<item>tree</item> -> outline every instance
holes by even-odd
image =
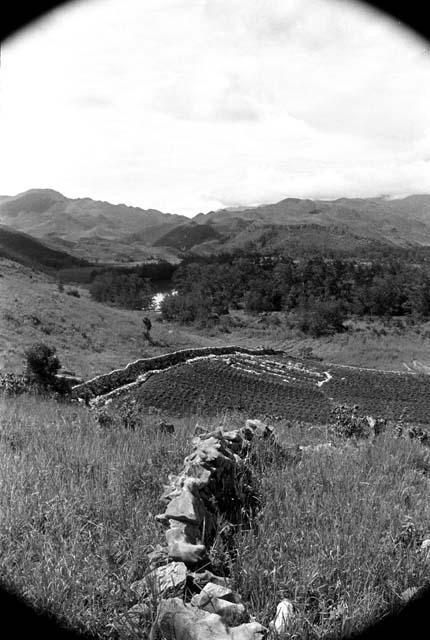
[[[298,325],[301,330],[309,334],[313,337],[318,337],[324,335],[329,335],[337,332],[341,332],[345,330],[343,323],[346,317],[342,303],[335,301],[316,301],[308,300],[306,304],[300,309]]]
[[[26,373],[30,380],[45,387],[50,387],[55,386],[55,377],[61,366],[59,359],[56,354],[56,348],[42,343],[36,343],[27,349],[24,354],[26,359]]]

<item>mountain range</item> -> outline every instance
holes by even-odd
[[[277,203],[248,207],[237,207],[198,214],[191,218],[176,214],[83,198],[71,199],[52,189],[33,189],[14,196],[0,196],[0,250],[12,242],[13,231],[23,234],[14,238],[13,243],[16,253],[20,244],[28,248],[30,240],[38,241],[45,250],[56,251],[75,258],[104,262],[129,262],[164,258],[173,262],[188,254],[210,255],[239,248],[257,250],[315,250],[324,249],[352,251],[375,246],[408,247],[430,246],[430,195],[416,195],[395,199],[385,197],[365,198],[342,198],[330,201],[292,198],[286,198]]]

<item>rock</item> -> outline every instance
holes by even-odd
[[[232,579],[226,577],[218,576],[214,574],[208,570],[204,570],[206,571],[190,573],[189,574],[196,586],[200,587],[201,590],[208,582],[219,585],[228,589],[231,589]]]
[[[208,582],[204,587],[202,591],[210,597],[221,598],[230,602],[237,603],[241,602],[240,596],[234,593],[231,588],[221,584],[213,582]]]
[[[201,481],[202,485],[206,486],[210,483],[211,477],[211,471],[205,468],[199,464],[194,462],[188,462],[184,464],[182,475],[188,477],[192,477],[197,479]]]
[[[156,621],[151,630],[150,640],[210,640],[256,640],[262,640],[267,630],[263,626],[256,622],[242,624],[236,627],[227,628],[218,614],[213,614],[184,603],[178,598],[161,601],[158,609]]]
[[[234,430],[226,431],[222,431],[222,435],[225,440],[230,444],[231,443],[242,443],[243,441],[243,437],[239,428]]]
[[[274,620],[268,626],[273,630],[279,635],[284,634],[288,631],[294,618],[294,612],[292,603],[288,599],[284,599],[278,604]]]
[[[147,595],[159,596],[167,594],[168,592],[182,590],[185,584],[187,577],[187,566],[182,562],[171,562],[168,564],[154,569],[141,580],[134,582],[130,587],[135,594],[141,599]]]
[[[192,544],[201,543],[201,533],[199,527],[191,524],[175,521],[171,521],[169,530],[168,528],[165,534],[168,545],[180,540],[186,540]]]
[[[371,429],[375,429],[374,428],[376,424],[376,419],[371,416],[366,416],[366,419],[368,424]]]
[[[152,569],[169,563],[169,557],[166,548],[158,544],[152,552],[148,553],[149,567]]]
[[[265,438],[270,437],[273,433],[273,428],[262,421],[257,419],[247,419],[245,425],[245,429],[252,429],[254,436]]]
[[[430,560],[430,538],[425,538],[427,539],[424,539],[420,546],[420,550],[423,554],[424,555],[426,560]]]
[[[155,517],[157,520],[166,524],[171,519],[181,522],[197,525],[201,525],[206,516],[206,510],[203,501],[189,490],[189,488],[184,486],[181,490],[180,494],[173,498],[166,508],[165,513]]]
[[[191,604],[194,606],[209,612],[218,614],[222,616],[232,616],[236,622],[246,622],[250,619],[246,614],[244,605],[240,603],[232,602],[226,599],[214,597],[202,590],[200,593],[192,597]]]
[[[166,538],[168,549],[168,553],[172,560],[180,561],[191,567],[199,565],[208,560],[206,548],[200,539],[200,529],[187,523],[173,522],[171,528],[166,531]]]
[[[207,434],[208,432],[206,428],[198,424],[197,423],[194,429],[194,434],[195,436],[200,435]]]

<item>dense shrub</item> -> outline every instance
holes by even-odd
[[[316,301],[312,303],[307,303],[306,307],[300,309],[299,314],[298,327],[304,332],[309,334],[313,337],[318,337],[324,335],[329,335],[337,332],[341,332],[345,329],[343,323],[346,317],[342,303],[335,301]]]
[[[68,394],[70,390],[70,386],[67,380],[55,377],[62,366],[56,353],[56,348],[42,343],[36,343],[27,349],[24,354],[26,359],[26,366],[24,375],[29,388],[36,392],[47,393],[52,393],[64,396]]]
[[[208,301],[194,294],[171,294],[166,296],[161,303],[160,308],[163,318],[167,320],[175,320],[181,323],[186,324],[196,321],[201,321],[207,318],[210,313],[210,306]]]
[[[58,358],[56,354],[56,348],[42,343],[36,343],[30,347],[25,351],[26,365],[26,372],[29,377],[37,380],[38,381],[49,381],[56,375],[61,366]]]
[[[90,293],[92,298],[99,302],[117,305],[125,308],[134,309],[140,309],[148,307],[152,303],[153,291],[150,282],[147,278],[142,278],[136,273],[129,274],[111,271],[96,275],[90,286]]]
[[[75,289],[70,289],[66,291],[67,295],[75,297],[80,298],[80,294],[78,290],[74,288]]]

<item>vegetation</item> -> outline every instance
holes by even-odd
[[[304,331],[316,336],[343,330],[343,322],[347,315],[383,317],[394,316],[408,316],[423,318],[430,317],[430,274],[425,264],[418,265],[393,258],[368,262],[348,259],[325,259],[319,256],[300,261],[278,256],[245,255],[237,256],[224,256],[216,261],[189,261],[180,266],[174,274],[173,280],[177,295],[166,297],[161,306],[164,319],[185,323],[203,321],[213,314],[225,313],[232,309],[243,307],[250,313],[279,311],[294,312],[298,315],[298,326]]]
[[[61,365],[56,353],[56,348],[42,343],[38,343],[29,348],[25,351],[25,355],[27,363],[27,374],[42,380],[51,379],[58,371]]]
[[[26,363],[26,375],[32,380],[43,385],[48,386],[52,384],[58,371],[61,367],[59,359],[56,354],[56,348],[42,343],[37,343],[28,348],[25,352]]]
[[[130,396],[136,403],[137,409],[153,406],[177,416],[184,416],[199,412],[212,415],[225,411],[241,411],[256,417],[285,418],[315,425],[329,424],[337,404],[357,405],[362,413],[394,420],[404,419],[410,422],[430,424],[430,401],[428,376],[392,373],[356,369],[332,365],[328,367],[317,362],[296,360],[284,361],[271,357],[265,358],[235,355],[191,362],[152,375],[144,384],[133,390],[124,402],[124,407],[130,403]]]
[[[268,455],[267,445],[260,445],[254,459],[254,472],[258,479],[258,491],[261,501],[261,510],[256,524],[248,531],[239,532],[228,549],[219,549],[229,560],[235,585],[259,621],[267,626],[280,599],[286,597],[295,604],[295,620],[290,631],[292,637],[313,639],[345,637],[349,633],[362,630],[378,618],[403,606],[401,595],[407,588],[418,588],[429,584],[428,565],[418,548],[430,529],[427,495],[430,469],[428,449],[414,442],[394,438],[389,431],[372,442],[353,439],[343,445],[330,434],[335,446],[310,452],[287,463],[280,455]],[[286,432],[287,441],[294,442],[298,435]]]
[[[1,400],[0,445],[2,460],[0,479],[0,545],[2,549],[1,580],[17,589],[36,608],[50,611],[69,625],[102,638],[122,638],[112,625],[137,600],[129,585],[147,572],[147,555],[162,539],[162,529],[153,518],[162,508],[158,500],[169,473],[177,473],[190,449],[193,425],[236,427],[244,423],[242,416],[232,414],[210,418],[201,414],[183,420],[163,416],[176,426],[173,434],[157,431],[161,415],[151,409],[133,421],[130,411],[114,412],[112,421],[97,420],[97,414],[79,406],[22,396],[19,403],[12,399]],[[428,503],[429,450],[414,440],[396,439],[390,431],[374,441],[342,438],[322,427],[311,428],[281,420],[276,427],[288,449],[331,440],[336,447],[287,458],[266,444],[258,445],[251,459],[261,511],[250,530],[235,530],[228,544],[221,535],[211,553],[213,563],[229,566],[234,583],[252,614],[267,625],[282,597],[292,598],[296,613],[294,632],[307,639],[336,638],[370,623],[372,619],[400,605],[403,589],[422,586],[428,581],[428,566],[418,551],[423,535],[430,530]],[[155,614],[155,602],[138,626],[140,635],[147,635]]]
[[[0,580],[14,587],[37,609],[50,611],[72,626],[103,638],[117,637],[109,623],[137,601],[129,586],[147,571],[147,555],[162,539],[162,530],[152,517],[163,509],[158,501],[168,474],[178,470],[189,451],[194,420],[175,420],[175,434],[160,433],[156,427],[160,419],[157,413],[140,416],[137,430],[128,428],[127,416],[119,416],[109,430],[98,425],[96,414],[76,405],[59,404],[51,400],[21,396],[19,401],[0,398],[0,454],[2,460],[0,478],[0,546],[2,550]],[[141,632],[145,636],[150,620]]]
[[[66,268],[85,268],[89,263],[85,260],[71,255],[63,251],[53,249],[37,239],[6,226],[0,224],[0,257],[10,259],[25,265],[49,272]]]
[[[93,299],[99,302],[114,304],[125,308],[136,309],[141,309],[150,305],[153,294],[149,281],[147,279],[143,280],[135,275],[129,275],[117,273],[109,273],[104,275],[96,276],[90,287],[90,293]]]
[[[153,281],[163,281],[171,276],[174,267],[168,263],[160,262],[161,263],[142,265],[136,268],[106,269],[99,271],[94,271],[89,290],[92,298],[97,301],[131,309],[140,309],[149,307],[154,294]]]

